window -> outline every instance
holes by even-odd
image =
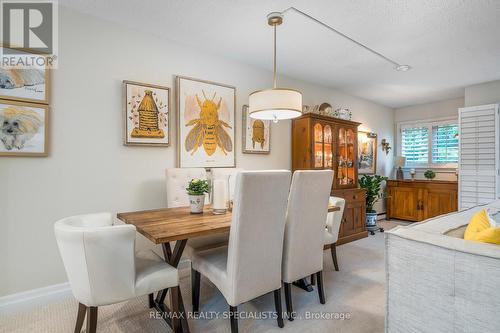
[[[457,120],[443,120],[439,121],[424,121],[416,123],[401,123],[398,125],[400,134],[399,139],[400,144],[399,147],[401,156],[406,156],[406,165],[411,166],[434,167],[455,167],[458,160],[458,129]]]
[[[458,124],[449,124],[447,125],[436,125],[432,127],[432,131],[433,135],[432,140],[432,163],[458,163]]]
[[[429,138],[428,132],[429,132],[427,127],[411,127],[409,128],[403,128],[401,138],[402,146],[402,156],[405,156],[408,164],[428,163],[428,142]]]

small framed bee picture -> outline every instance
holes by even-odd
[[[166,146],[170,145],[169,115],[170,111],[170,89],[166,87],[129,81],[123,81],[124,89],[125,105],[124,109],[125,115],[125,126],[124,145]]]
[[[269,120],[252,119],[248,113],[248,105],[243,105],[242,110],[242,124],[243,130],[242,137],[243,153],[254,154],[269,154],[271,147],[270,141],[271,137],[271,121]]]
[[[236,91],[235,87],[213,82],[178,76],[177,80],[177,105],[178,161],[179,167],[189,168],[194,167],[210,168],[215,167],[235,167],[235,151],[234,147],[235,133],[235,101]]]

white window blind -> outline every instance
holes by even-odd
[[[458,124],[448,124],[446,125],[434,125],[432,128],[432,163],[436,164],[445,163],[458,163],[458,153],[459,149],[458,144]]]
[[[410,167],[412,166],[430,168],[457,168],[459,150],[458,125],[458,121],[453,119],[444,119],[440,120],[431,120],[407,123],[398,123],[400,137],[399,155],[406,157],[406,165]]]
[[[459,109],[460,132],[459,181],[459,208],[464,209],[491,202],[498,197],[498,154],[499,144],[498,105],[487,105]]]
[[[429,131],[428,127],[405,127],[401,129],[401,152],[402,156],[406,157],[406,163],[411,164],[428,164],[428,153]]]

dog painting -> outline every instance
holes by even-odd
[[[11,155],[20,156],[45,156],[47,153],[47,112],[48,106],[4,100],[0,100],[0,156],[7,156]]]
[[[33,66],[33,67],[24,68],[0,67],[0,98],[5,99],[29,102],[47,104],[49,103],[48,99],[49,95],[48,86],[49,88],[49,70],[42,67]]]

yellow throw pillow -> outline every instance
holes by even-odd
[[[464,234],[464,240],[470,240],[489,243],[498,244],[500,245],[500,227],[496,228],[491,227],[488,214],[486,209],[482,209],[474,214],[469,222]]]

